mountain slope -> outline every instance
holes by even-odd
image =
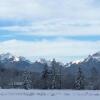
[[[79,67],[83,70],[84,74],[84,75],[89,76],[90,76],[91,72],[93,68],[97,68],[95,69],[99,72],[97,73],[100,73],[100,52],[98,52],[92,55],[89,55],[87,58],[80,62],[76,63],[71,63],[66,65],[67,68],[68,66],[67,71],[67,72],[72,74],[76,75]]]
[[[30,70],[29,71],[37,72],[41,72],[43,68],[43,64],[38,62],[33,62],[33,63],[26,59],[26,58],[19,56],[21,57],[17,57],[9,53],[5,53],[7,54],[1,54],[0,57],[0,61],[4,66],[3,67],[8,69],[8,68],[12,69],[10,68],[14,69],[21,70],[28,70],[26,71]]]
[[[31,62],[23,57],[17,57],[9,53],[5,53],[7,54],[1,54],[0,57],[0,62],[3,66],[5,68],[12,68],[20,70],[28,70],[33,72],[37,72],[41,73],[43,70],[45,62],[46,63],[47,63],[49,67],[51,67],[51,63],[53,63],[49,61],[49,62],[45,60],[42,59],[42,61]],[[82,61],[75,61],[65,64],[67,65],[62,65],[62,68],[63,74],[68,73],[73,74],[71,75],[76,75],[78,71],[79,66],[83,71],[84,73],[84,75],[89,76],[90,76],[91,72],[92,69],[95,68],[96,68],[99,73],[100,73],[100,52],[98,52],[92,55],[89,55],[87,58]],[[59,67],[58,68],[59,70]]]

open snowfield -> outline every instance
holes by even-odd
[[[84,91],[80,91],[66,90],[47,90],[49,91],[45,90],[21,90],[9,89],[11,90],[3,89],[5,90],[1,89],[0,90],[0,100],[100,100],[100,91],[86,91],[88,90]]]

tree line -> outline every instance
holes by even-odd
[[[44,67],[42,72],[40,73],[32,71],[22,70],[17,70],[13,68],[10,69],[4,68],[2,64],[0,62],[0,88],[4,88],[3,89],[7,88],[12,88],[29,89],[71,89],[82,90],[86,89],[95,90],[100,89],[100,84],[99,73],[98,71],[94,66],[91,70],[91,75],[88,77],[85,76],[83,71],[81,67],[77,67],[77,71],[76,75],[74,75],[71,73],[66,71],[66,68],[61,64],[54,59],[53,60],[51,63],[51,67],[49,67],[47,63],[44,63]]]

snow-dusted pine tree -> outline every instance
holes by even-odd
[[[44,68],[42,74],[42,78],[44,85],[43,83],[43,88],[46,89],[47,89],[49,88],[48,84],[49,86],[48,80],[49,82],[49,72],[47,62],[44,66]]]
[[[84,76],[81,68],[79,66],[77,76],[75,82],[75,89],[76,89],[80,90],[85,88],[85,85]]]
[[[54,89],[56,89],[56,61],[57,60],[53,59],[52,64],[52,73],[51,71],[52,75],[52,84],[51,88]]]
[[[31,89],[32,87],[32,81],[31,76],[31,72],[25,71],[24,71],[23,75],[24,73],[23,77],[24,75],[24,88],[27,89]]]

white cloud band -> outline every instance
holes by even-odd
[[[94,53],[100,50],[100,47],[97,45],[100,45],[100,41],[95,42],[91,42],[85,41],[87,42],[68,40],[59,40],[53,41],[51,42],[46,40],[38,42],[29,42],[14,40],[8,40],[10,41],[0,42],[0,53],[4,53],[9,52],[15,55],[19,55],[24,56],[32,60],[32,57],[38,57],[36,58],[42,57],[47,58],[45,57],[51,58],[49,57],[53,58],[56,57],[54,58],[59,58],[61,62],[62,61],[65,60],[65,57],[70,56],[84,56],[88,55],[92,53]],[[67,59],[66,60],[67,62]]]

